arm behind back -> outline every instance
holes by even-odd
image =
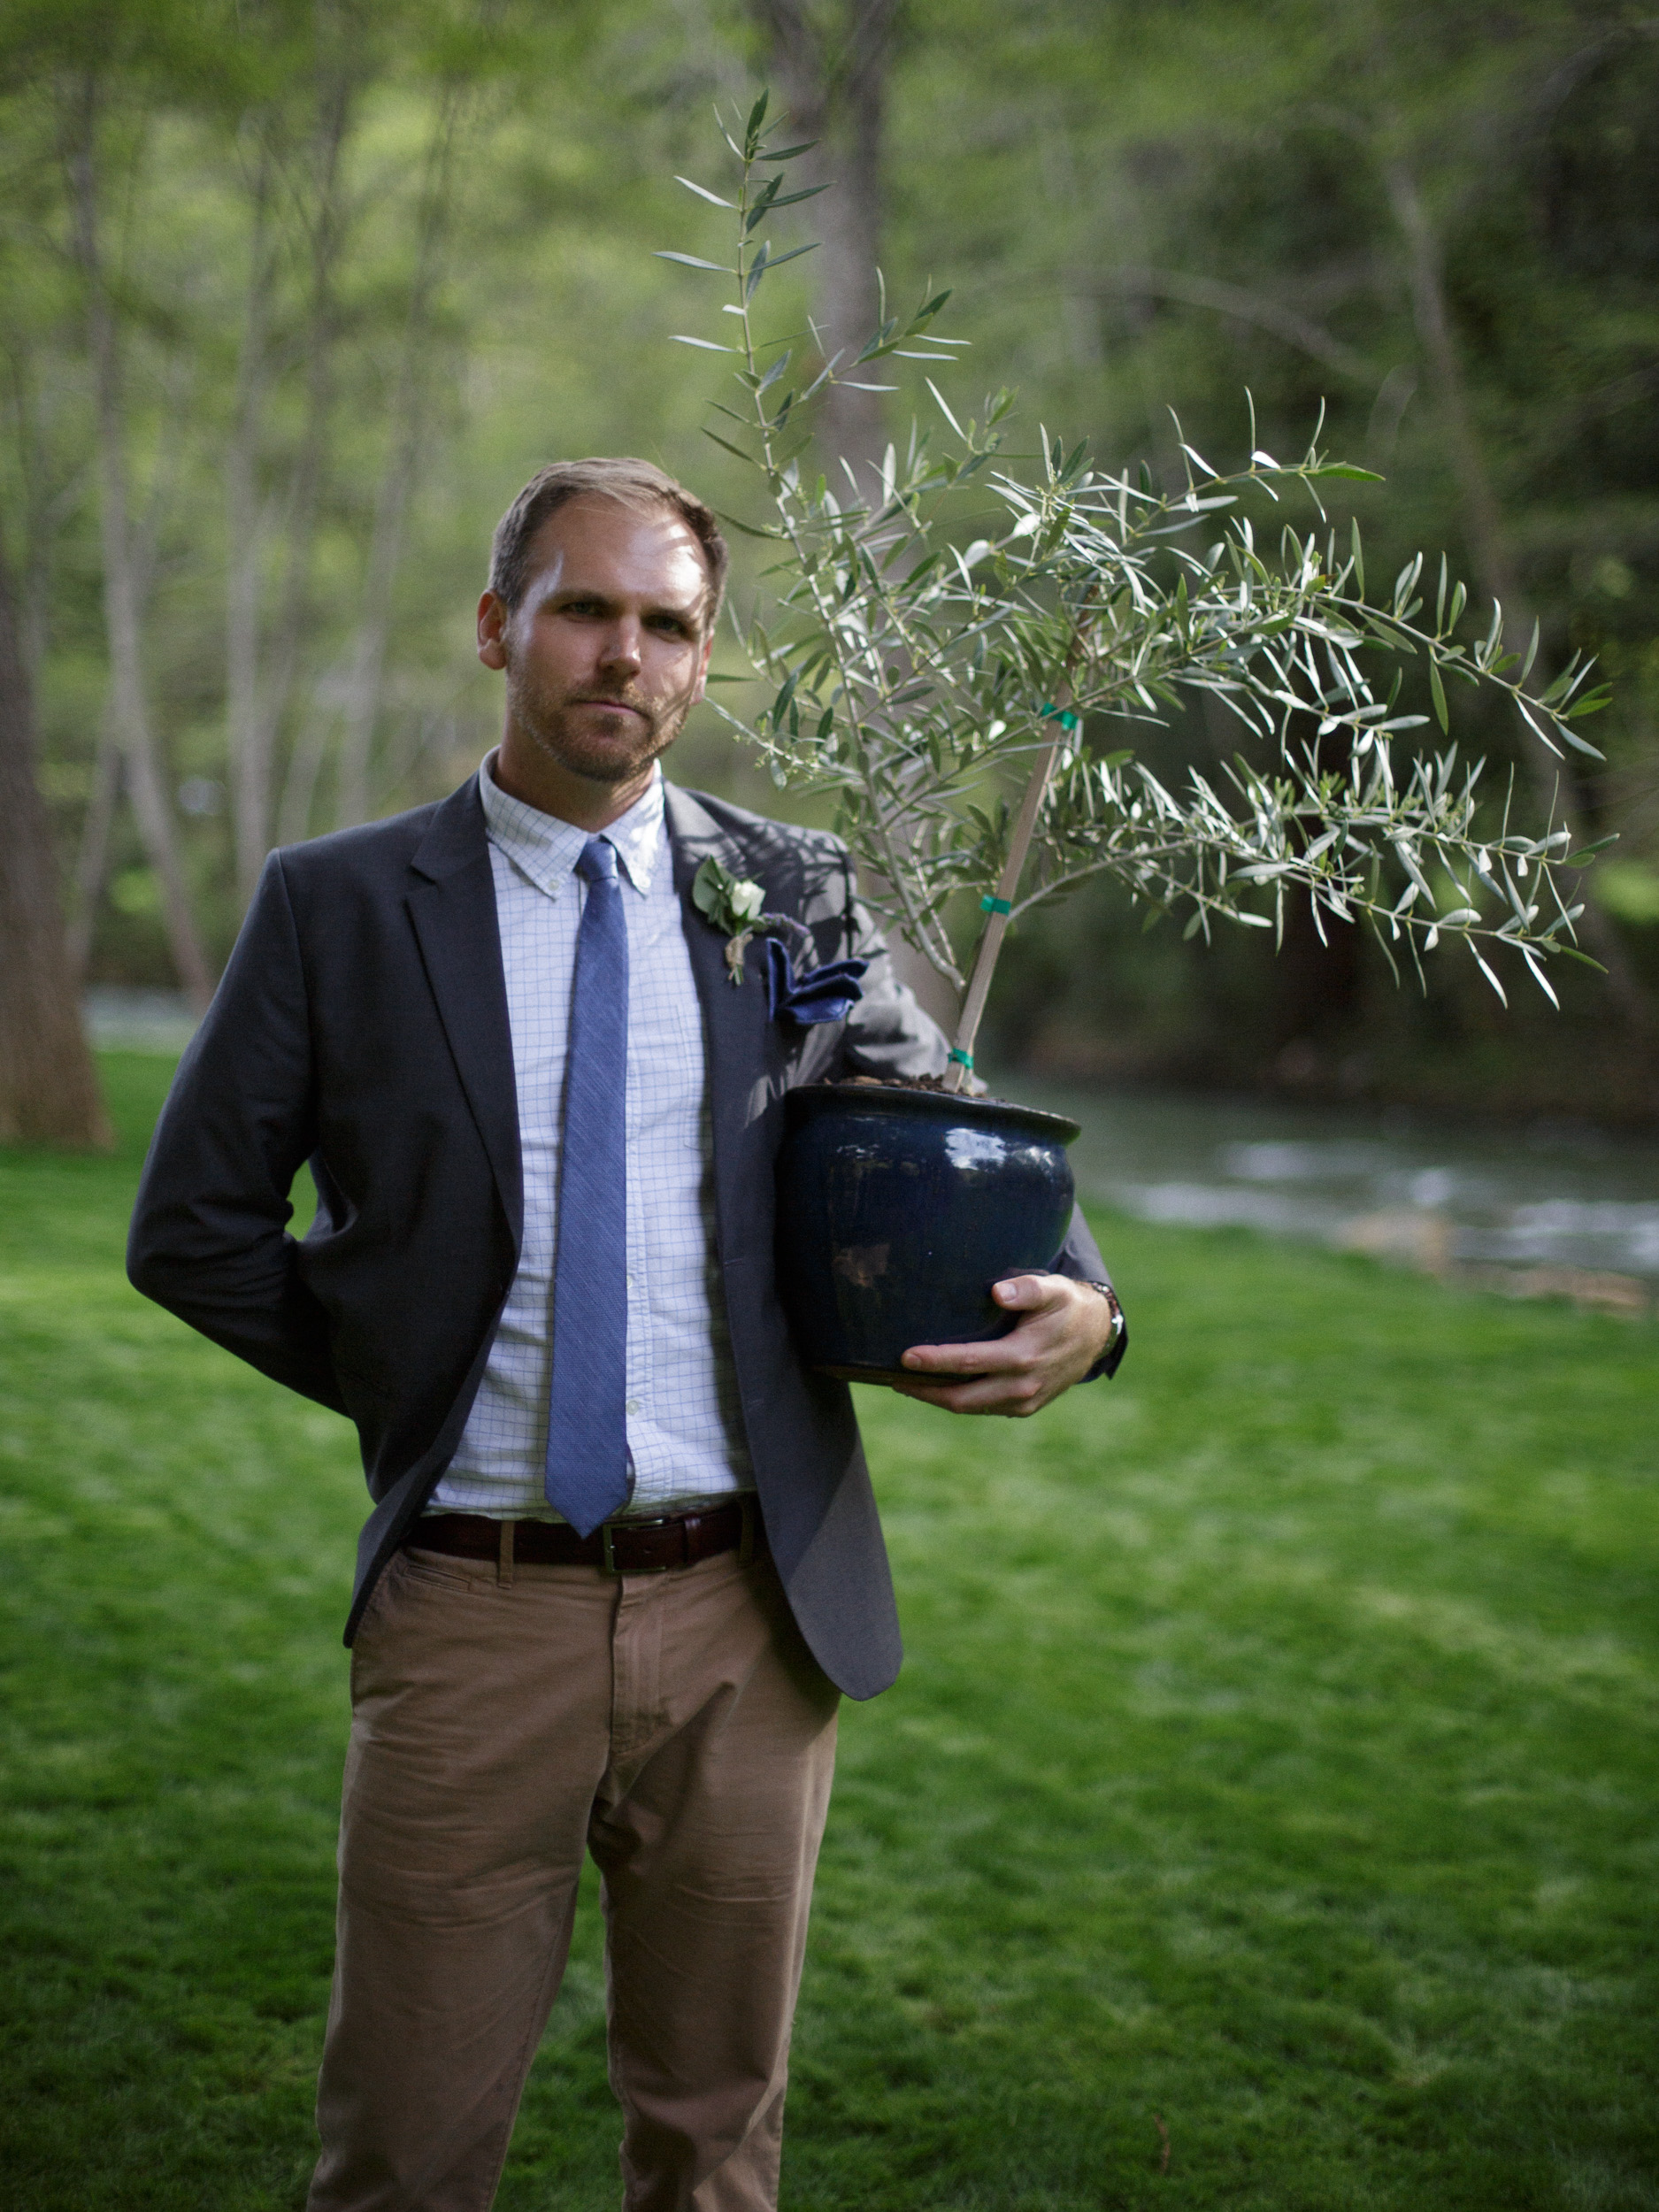
[[[303,964],[280,854],[271,856],[218,992],[179,1069],[151,1142],[128,1235],[127,1274],[139,1290],[272,1378],[337,1410],[345,1410],[330,1356],[326,1317],[294,1271],[296,1245],[288,1233],[292,1181],[316,1146],[315,1088]]]

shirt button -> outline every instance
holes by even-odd
[[[625,1403],[625,1412],[632,1416],[637,1415],[641,1409],[641,1402],[636,1398],[630,1398]]]

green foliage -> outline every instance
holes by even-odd
[[[271,718],[273,834],[284,840],[437,795],[478,762],[498,723],[498,690],[472,664],[470,622],[491,525],[533,468],[554,454],[641,451],[753,522],[741,463],[698,437],[698,380],[663,373],[664,327],[731,343],[671,307],[690,273],[641,250],[681,243],[719,263],[732,254],[668,229],[675,171],[701,179],[708,106],[767,65],[745,0],[675,7],[430,1],[49,6],[13,0],[0,22],[0,525],[22,594],[65,879],[83,883],[99,980],[170,981],[160,921],[109,896],[149,865],[119,786],[102,849],[111,781],[99,501],[82,280],[76,268],[62,152],[92,67],[103,238],[119,329],[144,675],[184,851],[190,892],[214,955],[228,947],[245,892],[234,829],[250,730]],[[1298,454],[1325,404],[1323,446],[1388,478],[1320,486],[1342,549],[1357,515],[1374,589],[1426,546],[1446,546],[1490,611],[1459,452],[1418,325],[1411,255],[1387,179],[1405,161],[1432,230],[1446,318],[1502,546],[1540,628],[1537,674],[1594,655],[1615,695],[1558,772],[1578,815],[1651,873],[1659,617],[1659,169],[1645,157],[1659,56],[1639,13],[1594,0],[1532,0],[1505,12],[1358,4],[909,0],[882,96],[886,314],[932,301],[948,271],[980,390],[1018,388],[1001,465],[1027,479],[1045,421],[1087,440],[1100,468],[1179,497],[1187,478],[1170,407],[1192,446],[1230,470],[1248,460],[1240,392],[1254,394],[1260,448]],[[1471,961],[1425,961],[1426,999],[1394,1001],[1383,954],[1337,931],[1321,991],[1258,930],[1235,949],[1169,958],[1123,910],[1092,899],[1025,918],[992,1018],[1023,1018],[1037,941],[1065,941],[1071,1036],[1126,1046],[1125,1010],[1155,987],[1215,1065],[1254,1078],[1310,1023],[1333,1068],[1357,1033],[1406,1024],[1416,1044],[1485,1035],[1490,995]],[[773,242],[755,301],[798,338],[768,402],[817,373],[810,324],[825,253],[796,255],[830,201],[808,199],[757,226]],[[1207,693],[1169,725],[1087,733],[1179,790],[1195,764],[1225,797],[1240,726]],[[834,802],[775,789],[747,753],[694,720],[675,772],[746,803],[825,821]],[[962,388],[927,360],[941,320],[848,375],[886,385],[895,424]],[[1497,789],[1524,734],[1501,694],[1446,683],[1462,758],[1486,758]],[[1507,1022],[1511,1089],[1550,1046],[1524,994]],[[1617,1028],[1601,979],[1555,964],[1563,1001]],[[250,603],[257,611],[257,683],[235,692],[230,634]],[[1394,710],[1439,720],[1425,654],[1417,654]],[[733,596],[744,605],[775,540],[739,537]],[[1626,948],[1659,987],[1653,930],[1631,920]],[[772,170],[783,194],[818,180],[806,153]],[[962,549],[998,524],[989,496],[954,538]],[[251,530],[233,521],[233,480],[253,503]]]
[[[1658,2155],[1649,1920],[1658,1793],[1651,1327],[1497,1301],[1254,1239],[1099,1223],[1135,1333],[1125,1371],[1021,1425],[955,1422],[879,1392],[860,1394],[910,1646],[900,1685],[871,1706],[847,1709],[795,2048],[783,2201],[794,2212],[1079,2212],[1178,2203],[1196,2212],[1644,2210]],[[268,1384],[127,1291],[119,1264],[126,1212],[166,1064],[134,1056],[103,1064],[124,1147],[113,1161],[0,1154],[0,1494],[9,1564],[0,1599],[8,1703],[0,1813],[1,2170],[16,2212],[290,2212],[302,2202],[333,1935],[334,1829],[347,1712],[342,1622],[364,1494],[348,1427]],[[570,1978],[533,2074],[499,2200],[504,2212],[614,2206],[617,2122],[604,2078],[597,1912],[586,1894]]]
[[[1481,639],[1458,639],[1468,595],[1440,564],[1432,622],[1423,619],[1420,553],[1381,598],[1367,599],[1358,525],[1348,550],[1287,528],[1265,555],[1245,503],[1250,495],[1377,478],[1317,449],[1286,465],[1255,444],[1246,470],[1218,472],[1183,438],[1181,489],[1093,468],[1086,447],[1043,436],[1041,472],[1020,477],[996,466],[1006,394],[964,427],[929,379],[956,449],[941,456],[916,427],[902,465],[890,448],[877,496],[847,495],[806,469],[811,402],[854,368],[892,357],[955,365],[933,325],[949,295],[939,292],[793,382],[794,342],[760,328],[755,298],[774,264],[767,223],[780,198],[761,96],[730,148],[740,166],[733,201],[688,184],[734,218],[731,262],[673,252],[662,257],[732,280],[734,343],[680,341],[734,356],[743,407],[718,410],[740,434],[708,434],[763,480],[775,518],[745,526],[780,547],[745,643],[776,688],[769,708],[738,730],[758,746],[780,781],[833,793],[852,850],[888,888],[883,903],[946,979],[962,984],[945,913],[958,893],[1015,916],[1098,872],[1205,933],[1215,916],[1265,927],[1255,895],[1270,890],[1282,933],[1286,893],[1304,890],[1320,912],[1406,943],[1414,962],[1448,936],[1466,941],[1494,991],[1504,993],[1479,942],[1514,947],[1549,996],[1540,957],[1568,950],[1578,904],[1557,879],[1571,833],[1477,823],[1479,767],[1458,770],[1455,750],[1394,766],[1392,741],[1425,718],[1395,711],[1402,658],[1425,659],[1440,727],[1448,729],[1448,677],[1497,688],[1550,749],[1600,757],[1571,725],[1607,703],[1576,657],[1535,699],[1524,690],[1537,650],[1507,654],[1497,606]],[[1265,767],[1243,752],[1172,788],[1125,750],[1100,754],[1085,733],[1166,718],[1189,694],[1217,700],[1266,750]],[[1037,856],[1032,872],[1003,794],[1010,772],[1033,775]],[[969,517],[983,533],[962,548]]]

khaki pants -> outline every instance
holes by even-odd
[[[621,2160],[627,2212],[768,2212],[775,2206],[789,2032],[801,1971],[811,1884],[830,1793],[838,1694],[804,1647],[770,1561],[726,1555],[665,1573],[611,1577],[592,1567],[491,1564],[412,1549],[390,1567],[365,1616],[352,1658],[353,1719],[342,1800],[337,1960],[317,2110],[322,2144],[309,2212],[485,2212],[495,2192],[521,2091],[565,1967],[584,1850],[601,1868],[606,1922],[610,2072],[625,2118]]]

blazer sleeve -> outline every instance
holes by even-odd
[[[852,863],[848,857],[845,895],[846,940],[853,954],[872,963],[864,980],[864,996],[847,1019],[839,1072],[879,1076],[941,1075],[948,1064],[949,1041],[896,973],[883,935],[857,893]],[[1056,1262],[1056,1271],[1076,1280],[1110,1285],[1110,1277],[1080,1207],[1075,1207],[1067,1239]],[[1110,1348],[1082,1379],[1092,1380],[1115,1374],[1128,1346],[1127,1322],[1119,1328]]]
[[[271,856],[213,1002],[182,1059],[152,1140],[129,1232],[127,1270],[134,1287],[270,1377],[337,1411],[346,1410],[330,1356],[327,1315],[297,1275],[298,1243],[288,1233],[293,1179],[316,1148],[316,1089],[303,960],[280,853]]]

